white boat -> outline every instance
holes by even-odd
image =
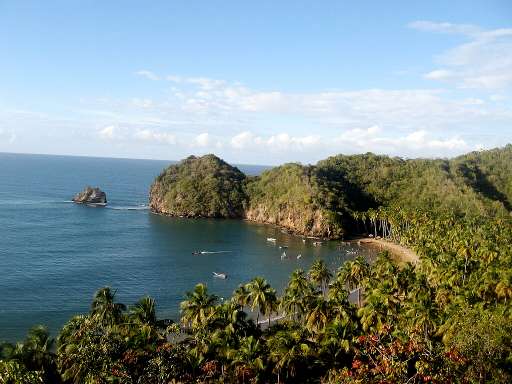
[[[213,276],[217,278],[223,279],[227,279],[227,275],[225,273],[221,273],[213,272]]]
[[[302,257],[301,253],[300,255],[299,253],[296,258],[299,259],[303,258]]]
[[[86,203],[87,206],[92,207],[106,207],[107,205],[107,203]]]
[[[276,242],[276,239],[274,238],[269,238],[271,237],[267,238],[267,241],[270,242]]]
[[[283,246],[279,246],[279,249],[286,249],[289,247],[285,245],[281,245]]]

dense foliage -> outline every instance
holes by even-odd
[[[265,171],[261,176],[252,179],[248,186],[248,192],[250,199],[249,207],[246,213],[246,217],[251,220],[280,225],[300,234],[335,238],[340,237],[343,233],[342,219],[345,205],[343,192],[338,185],[319,174],[316,167],[291,163]]]
[[[116,302],[112,289],[102,288],[95,294],[89,314],[73,317],[62,329],[52,349],[53,341],[43,327],[32,328],[25,340],[15,345],[5,343],[0,346],[0,381],[10,383],[237,383],[507,383],[512,381],[512,221],[507,211],[510,175],[496,174],[510,165],[504,158],[510,157],[511,147],[500,152],[492,151],[482,155],[472,154],[449,161],[408,161],[365,155],[357,157],[335,157],[319,164],[311,178],[333,180],[353,199],[340,202],[360,230],[413,249],[420,258],[415,264],[398,265],[384,251],[372,265],[361,257],[346,262],[335,271],[329,271],[321,259],[316,260],[309,271],[295,270],[282,294],[278,293],[261,276],[240,285],[229,299],[221,300],[200,283],[187,295],[181,305],[181,317],[178,323],[157,319],[154,300],[146,296],[129,308]],[[288,173],[291,181],[305,177],[301,166],[287,165],[278,171]],[[412,186],[402,180],[414,167],[432,182],[411,179]],[[270,171],[262,176],[263,188],[279,188]],[[294,193],[276,189],[276,197],[296,202]],[[308,182],[320,190],[321,181]],[[265,193],[252,190],[258,197],[264,199]]]
[[[214,155],[206,155],[198,158],[191,156],[177,164],[171,165],[157,177],[151,188],[150,195],[150,206],[153,211],[176,216],[193,217],[242,217],[247,199],[245,191],[245,175],[236,168],[231,166]]]
[[[479,216],[507,216],[510,205],[505,195],[496,191],[512,189],[512,181],[510,165],[512,161],[512,145],[502,149],[475,153],[451,160],[430,160],[418,159],[406,160],[371,154],[348,156],[338,155],[319,162],[316,167],[330,179],[344,183],[345,200],[349,202],[351,211],[362,211],[380,206],[398,205],[408,209],[429,209],[437,212],[450,211],[462,216],[468,215]],[[492,152],[501,161],[493,161]]]
[[[451,212],[459,217],[509,217],[512,210],[512,144],[500,149],[475,152],[449,160],[405,159],[374,155],[370,153],[350,156],[338,155],[319,162],[315,165],[287,164],[266,171],[256,177],[246,177],[239,171],[213,155],[207,155],[200,158],[191,157],[176,165],[171,166],[157,178],[151,190],[150,205],[153,211],[179,216],[196,217],[243,217],[254,221],[275,224],[303,235],[331,238],[337,238],[354,231],[353,213],[383,206],[396,205],[408,210],[423,209],[438,213]]]

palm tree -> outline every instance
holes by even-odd
[[[380,331],[384,324],[393,322],[397,312],[398,300],[389,292],[387,292],[382,289],[376,288],[366,297],[365,305],[358,310],[358,315],[360,318],[362,327],[365,332],[370,331]]]
[[[292,274],[288,286],[289,289],[306,294],[312,293],[312,287],[303,269],[296,269]]]
[[[59,374],[58,376],[57,367],[55,363],[55,356],[52,351],[54,343],[54,339],[50,337],[48,330],[45,326],[38,325],[31,328],[28,332],[26,337],[23,342],[20,342],[15,345],[5,343],[1,347],[0,351],[1,353],[0,358],[4,357],[8,359],[17,361],[21,364],[29,371],[40,371],[45,382],[58,382]],[[0,379],[2,379],[1,374]]]
[[[154,326],[157,322],[155,300],[149,296],[145,296],[140,299],[137,303],[130,308],[130,315],[132,319],[136,322],[140,324],[146,324]]]
[[[231,300],[236,303],[243,308],[244,307],[248,304],[248,294],[247,285],[241,284],[239,286],[234,292],[232,296]]]
[[[265,313],[268,317],[268,325],[270,328],[271,321],[271,317],[272,313],[276,313],[278,310],[280,306],[280,301],[278,298],[275,290],[272,291],[267,297],[265,308]]]
[[[270,358],[274,363],[274,371],[277,375],[277,380],[280,384],[280,375],[283,369],[286,370],[286,376],[295,377],[297,370],[305,361],[310,351],[310,344],[301,330],[286,330],[284,331],[280,331],[268,340],[268,343],[270,351]]]
[[[248,283],[247,287],[248,295],[248,303],[253,311],[258,307],[257,316],[257,325],[259,322],[259,317],[260,313],[264,315],[269,311],[268,307],[270,302],[275,301],[276,297],[276,291],[268,284],[266,280],[260,277],[255,277],[252,281]]]
[[[232,351],[233,358],[232,361],[238,372],[241,373],[243,383],[245,383],[246,375],[257,376],[264,368],[263,356],[264,348],[261,342],[253,336],[249,336],[241,339],[239,349]]]
[[[369,265],[366,261],[362,256],[358,256],[356,259],[345,262],[341,269],[338,271],[337,278],[344,282],[348,285],[350,290],[357,289],[358,295],[358,306],[361,307],[361,294],[362,284],[365,279],[368,278],[370,271]]]
[[[321,355],[326,359],[330,359],[335,364],[339,361],[341,356],[348,354],[350,350],[352,340],[354,336],[355,332],[354,322],[349,319],[335,319],[334,321],[328,324],[323,333],[320,344],[321,350]]]
[[[502,274],[502,276],[496,286],[495,291],[498,298],[499,299],[503,298],[506,305],[508,299],[512,298],[512,273],[508,272]]]
[[[130,319],[133,323],[134,327],[131,327],[132,334],[132,338],[140,340],[144,344],[154,342],[163,337],[159,331],[159,327],[163,322],[158,323],[156,315],[155,301],[152,297],[144,296],[136,304],[130,307]]]
[[[333,311],[331,307],[330,302],[326,300],[321,296],[315,298],[311,304],[306,314],[306,324],[307,328],[314,331],[318,333],[323,330],[329,321],[331,317]]]
[[[127,307],[123,304],[114,302],[116,292],[112,291],[110,287],[104,287],[97,291],[93,299],[91,306],[91,316],[102,324],[107,325],[113,325],[118,324],[121,320],[123,312]]]
[[[367,212],[367,216],[370,221],[370,222],[374,229],[374,237],[377,237],[377,224],[376,222],[378,215],[377,211],[373,209],[369,209]]]
[[[314,289],[310,281],[308,280],[304,271],[300,269],[293,271],[289,282],[281,299],[281,308],[285,313],[287,317],[297,319],[301,317],[304,312],[306,307],[313,296]]]
[[[182,322],[189,326],[194,328],[200,326],[204,326],[215,311],[213,307],[215,305],[218,299],[216,295],[210,295],[205,284],[200,283],[195,286],[194,290],[186,293],[186,300],[181,303],[180,305],[182,316]]]
[[[309,272],[309,276],[312,281],[320,287],[324,296],[326,292],[326,287],[332,275],[328,268],[323,260],[317,259],[312,265]]]

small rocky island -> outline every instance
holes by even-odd
[[[97,206],[106,206],[107,202],[106,193],[97,187],[93,187],[87,186],[83,191],[77,194],[73,197],[72,201],[78,204],[85,204]]]

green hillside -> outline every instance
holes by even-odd
[[[190,157],[166,169],[155,181],[151,188],[150,207],[155,212],[176,216],[245,218],[252,221],[274,224],[301,235],[337,238],[356,229],[352,217],[355,212],[362,212],[372,208],[396,206],[409,210],[427,210],[438,214],[449,213],[459,217],[508,217],[512,208],[512,145],[504,148],[472,153],[449,160],[443,159],[405,159],[376,155],[371,153],[349,156],[341,155],[333,156],[319,162],[315,165],[287,164],[267,170],[257,177],[247,177],[234,167],[213,155]]]
[[[246,176],[235,167],[231,166],[214,155],[206,155],[201,157],[191,156],[177,164],[169,166],[156,179],[151,187],[150,194],[150,207],[153,212],[176,216],[193,217],[242,217],[247,199],[245,191],[245,182]]]
[[[312,166],[304,166],[292,163],[263,172],[260,177],[253,178],[248,185],[249,206],[246,212],[246,218],[254,221],[275,224],[286,228],[294,232],[306,235],[328,237],[340,237],[344,232],[342,222],[345,209],[344,195],[337,183],[329,180],[319,173],[317,168]]]

